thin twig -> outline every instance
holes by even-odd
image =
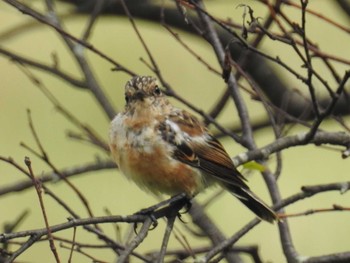
[[[46,212],[43,199],[42,197],[41,184],[35,177],[34,173],[33,173],[31,161],[29,157],[25,157],[25,161],[24,161],[28,169],[29,173],[30,176],[34,185],[38,196],[40,207],[42,212],[49,241],[50,247],[51,250],[57,263],[60,263],[60,259],[52,236],[51,229],[48,222],[48,218]]]
[[[81,201],[85,207],[89,215],[89,216],[93,217],[93,213],[90,207],[89,203],[87,199],[80,191],[76,186],[61,174],[61,173],[51,161],[40,140],[33,123],[30,112],[28,109],[28,120],[30,129],[34,137],[36,143],[40,150],[40,154],[36,152],[36,155],[44,161],[60,178],[62,180],[71,188]],[[35,151],[27,146],[23,143],[21,145],[26,148],[31,150],[32,153],[35,153]]]
[[[124,250],[124,246],[118,243],[99,230],[99,228],[93,227],[88,224],[82,224],[83,228],[92,233],[96,235],[99,239],[103,241],[107,244],[108,248],[112,248],[114,252],[118,255],[119,255],[121,250]],[[46,188],[45,193],[52,197],[55,201],[65,209],[73,218],[68,219],[71,220],[79,220],[81,219],[77,213],[73,211],[73,209],[66,203],[55,194],[53,192]],[[133,251],[132,255],[139,259],[144,260],[142,261],[148,262],[149,260],[145,257]]]
[[[87,42],[87,41],[90,36],[92,32],[93,27],[96,23],[96,21],[106,2],[106,0],[101,0],[95,2],[94,8],[92,12],[85,30],[84,31],[82,38],[81,37],[82,41]]]
[[[97,160],[99,161],[92,162],[71,167],[60,170],[62,176],[65,178],[81,175],[86,173],[90,173],[94,171],[98,171],[108,169],[115,169],[116,167],[115,163],[109,160],[108,161],[104,160]],[[29,189],[33,186],[32,182],[29,180],[21,180],[11,184],[5,185],[0,188],[0,196],[16,192],[20,192]],[[55,172],[47,172],[40,175],[36,176],[38,180],[39,180],[43,183],[54,181],[61,180]],[[0,160],[10,163],[13,161],[11,158],[5,157],[0,156]]]
[[[340,191],[340,193],[344,193],[350,189],[350,182],[344,182],[340,183],[337,183],[321,185],[313,186],[306,186],[302,187],[302,192],[293,195],[280,201],[279,203],[274,205],[272,209],[277,210],[290,205],[296,202],[304,199],[309,198],[317,194],[330,191]],[[213,258],[217,254],[221,252],[226,248],[230,247],[240,239],[244,235],[257,225],[261,221],[256,218],[251,221],[242,228],[232,236],[228,239],[211,249],[204,257],[203,262],[209,262],[211,258]]]
[[[74,250],[75,252],[80,253],[80,254],[85,256],[86,257],[92,261],[90,262],[99,263],[109,263],[109,262],[98,259],[95,257],[87,253],[80,248],[82,247],[75,247]],[[63,248],[67,249],[71,249],[72,248],[68,247],[63,244],[61,244],[60,247]]]
[[[71,263],[72,261],[73,253],[76,243],[75,245],[76,236],[76,232],[77,228],[75,226],[73,229],[73,237],[71,245],[70,252],[68,260],[68,263]]]
[[[10,59],[23,65],[27,65],[41,70],[50,74],[52,74],[56,76],[60,79],[70,84],[74,87],[80,88],[83,89],[87,89],[87,87],[86,83],[82,81],[77,79],[55,67],[30,59],[26,58],[23,56],[21,56],[2,48],[0,48],[0,53],[10,58]]]
[[[3,1],[11,5],[24,14],[28,15],[32,17],[40,22],[49,26],[55,29],[57,32],[66,37],[83,46],[99,56],[109,62],[120,70],[130,75],[135,75],[135,73],[120,64],[101,51],[97,49],[92,45],[81,40],[75,37],[64,30],[51,21],[45,16],[36,11],[28,6],[18,1],[14,0],[5,0]]]
[[[239,142],[250,149],[255,148],[255,143],[253,139],[252,130],[248,110],[239,90],[235,76],[230,72],[227,82],[228,88],[233,99],[239,116],[242,127],[243,134],[242,138],[243,139]],[[190,2],[195,5],[199,16],[203,23],[207,33],[207,37],[214,50],[218,60],[221,67],[224,68],[225,60],[225,52],[221,42],[212,24],[211,18],[204,10],[204,5],[202,1],[195,2],[191,0]]]
[[[185,49],[186,50],[200,62],[209,70],[214,73],[220,76],[221,76],[221,74],[218,70],[214,68],[198,54],[184,42],[181,38],[178,33],[174,32],[165,22],[166,21],[162,21],[162,24],[165,28]]]
[[[318,102],[316,97],[314,85],[313,86],[312,79],[313,75],[312,62],[308,46],[308,42],[306,38],[306,10],[305,12],[308,2],[308,0],[300,0],[301,2],[302,8],[301,12],[302,22],[302,27],[300,31],[297,31],[301,34],[303,42],[303,46],[306,59],[306,63],[307,62],[305,66],[307,70],[307,79],[306,83],[309,90],[314,111],[316,118],[319,118],[319,111]]]
[[[312,215],[318,213],[332,212],[339,211],[350,211],[350,209],[349,207],[345,207],[335,204],[330,208],[325,208],[313,209],[309,209],[303,212],[293,213],[283,214],[281,215],[280,213],[279,218],[281,219],[295,217],[307,216]]]
[[[141,244],[146,237],[151,226],[152,226],[153,222],[151,218],[152,217],[147,217],[145,221],[144,221],[141,229],[138,235],[132,240],[130,244],[127,245],[127,246],[118,259],[117,263],[122,263],[127,262],[129,256],[133,250]]]
[[[173,229],[174,225],[178,213],[175,208],[169,216],[168,214],[167,219],[167,223],[164,235],[163,234],[163,239],[160,251],[158,257],[157,263],[162,263],[164,262],[164,258],[167,252],[167,250],[169,239]]]
[[[319,127],[325,118],[329,116],[332,112],[334,110],[335,106],[342,94],[344,89],[345,89],[345,85],[350,77],[350,70],[344,73],[344,76],[335,93],[331,101],[328,106],[323,112],[319,114],[319,116],[313,124],[312,128],[310,130],[307,134],[304,139],[305,139],[304,144],[308,143],[315,135]]]
[[[334,26],[335,27],[342,30],[347,33],[350,33],[350,28],[343,25],[337,22],[321,13],[309,8],[307,8],[306,7],[305,12],[310,14],[320,19],[320,20],[324,20],[327,23]],[[298,9],[302,9],[303,8],[302,5],[299,5],[295,2],[288,0],[284,1],[284,4],[287,5],[294,7]]]
[[[80,226],[96,224],[101,224],[121,222],[128,223],[140,223],[146,221],[149,217],[141,215],[135,215],[125,216],[116,215],[112,216],[106,216],[90,218],[72,219],[68,220],[68,222],[63,223],[51,226],[50,227],[50,232],[53,233]],[[22,237],[32,236],[37,235],[40,239],[40,237],[48,235],[48,228],[43,228],[41,229],[27,230],[18,232],[10,233],[4,233],[0,234],[0,242],[4,242],[4,241]]]

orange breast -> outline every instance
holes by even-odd
[[[133,118],[126,115],[119,115],[113,120],[110,135],[110,146],[112,154],[119,167],[125,176],[135,182],[139,186],[156,194],[163,193],[172,195],[184,192],[192,196],[205,188],[208,183],[204,174],[197,169],[177,160],[172,157],[173,146],[169,145],[155,130],[159,120],[156,118],[162,118],[162,116],[147,114]]]
[[[162,193],[172,195],[184,192],[190,195],[194,194],[205,188],[205,181],[202,174],[199,170],[172,158],[166,148],[158,144],[153,147],[151,151],[146,152],[136,148],[130,147],[124,151],[124,157],[121,162],[121,167],[125,174],[137,183],[142,188],[146,188],[152,192],[157,194]]]

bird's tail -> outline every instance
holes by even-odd
[[[230,193],[237,197],[241,202],[260,218],[269,222],[272,223],[276,220],[277,220],[277,217],[274,211],[259,198],[247,188],[238,187],[233,185],[224,185],[224,187],[230,191]]]

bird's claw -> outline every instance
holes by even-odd
[[[142,209],[134,214],[135,215],[140,215],[149,216],[152,221],[152,228],[149,229],[152,230],[156,228],[158,224],[157,217],[156,219],[155,212],[157,211],[161,208],[165,206],[169,207],[174,206],[174,207],[179,206],[178,210],[182,208],[181,207],[185,208],[183,212],[179,212],[178,211],[177,216],[181,222],[185,223],[182,218],[181,215],[186,213],[190,210],[192,206],[191,199],[187,197],[186,193],[182,193],[175,196],[174,196],[170,199],[161,202],[153,206]],[[137,223],[135,223],[134,226],[134,231],[137,235]]]
[[[183,214],[184,214],[188,213],[192,206],[192,204],[191,199],[187,199],[186,198],[185,203],[183,207],[184,207],[184,211],[180,213]]]
[[[153,207],[149,207],[149,208],[142,209],[134,214],[137,215],[142,215],[147,216],[151,219],[152,223],[152,227],[148,230],[152,230],[156,228],[158,224],[157,218],[155,217],[154,213],[154,209]],[[137,232],[137,223],[134,223],[134,230],[135,234],[139,234]]]

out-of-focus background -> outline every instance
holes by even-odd
[[[108,154],[89,144],[67,137],[67,131],[80,131],[55,109],[53,105],[24,73],[20,66],[2,54],[0,60],[0,156],[13,158],[18,164],[24,167],[24,156],[30,157],[35,174],[39,175],[51,170],[46,164],[19,144],[24,143],[34,149],[39,150],[28,124],[27,110],[30,110],[35,129],[51,161],[60,169],[74,167],[110,158]],[[159,66],[165,78],[178,93],[199,108],[208,110],[224,90],[225,86],[218,76],[212,73],[187,51],[161,26],[136,18],[137,25]],[[3,2],[0,6],[0,47],[27,58],[50,65],[57,63],[58,68],[74,76],[81,76],[80,71],[58,33]],[[349,181],[350,164],[348,160],[342,160],[339,152],[310,145],[286,150],[282,153],[283,165],[279,184],[282,197],[287,197],[300,191],[300,186]],[[142,191],[122,177],[116,169],[106,169],[72,177],[70,181],[87,197],[95,216],[107,215],[106,208],[114,215],[128,215],[156,203],[157,199]],[[350,214],[344,211],[321,213],[289,219],[293,240],[299,253],[305,257],[339,252],[349,250]],[[149,60],[126,16],[99,15],[88,42],[105,54],[139,74],[154,75],[140,59]],[[109,120],[89,92],[72,86],[56,77],[29,67],[30,71],[55,97],[70,112],[82,122],[93,128],[105,141],[108,137]],[[0,228],[12,222],[26,210],[30,212],[14,231],[43,228],[44,224],[36,192],[32,189],[0,195]],[[326,52],[346,59],[350,59],[349,35],[315,16],[308,15],[307,26],[309,36]],[[111,63],[86,50],[88,60],[99,83],[117,111],[123,110],[124,101],[123,91],[125,82],[130,78],[127,74],[113,71]],[[225,235],[230,236],[254,216],[228,193],[207,208],[209,215],[219,226]],[[263,262],[285,262],[276,224],[261,223],[236,244],[240,246],[258,245]],[[267,7],[257,1],[237,1],[204,1],[210,13],[224,19],[229,18],[236,22],[242,22],[243,8],[236,8],[240,4],[250,4],[255,16],[264,19]],[[333,204],[348,206],[350,199],[347,193],[342,195],[338,192],[321,194],[286,208],[287,213],[303,212],[309,209],[331,208]],[[56,1],[56,7],[68,32],[79,38],[87,25],[88,15],[68,15],[75,7]],[[289,46],[266,40],[262,44],[261,50],[275,56],[302,72],[301,64]],[[211,65],[220,70],[212,49],[204,40],[176,29],[184,41]],[[311,1],[307,7],[349,27],[349,20],[333,1]],[[88,216],[80,201],[64,182],[52,182],[47,186],[83,217]],[[18,258],[18,262],[54,262],[47,241],[41,241]],[[0,189],[27,179],[24,175],[8,163],[0,162]],[[69,214],[47,195],[43,195],[49,223],[53,225],[65,222]],[[139,247],[137,251],[159,250],[165,224],[162,220],[158,227],[150,232],[145,242]],[[267,203],[271,203],[266,187],[259,173],[246,171],[251,188]],[[234,107],[231,103],[217,119],[223,126],[233,123],[239,124]],[[266,117],[260,104],[245,96],[253,122]],[[275,140],[270,129],[260,129],[256,135],[257,145],[263,146]],[[247,151],[232,140],[225,137],[222,141],[231,156]],[[300,88],[300,81],[288,74],[276,65],[271,65],[291,87]],[[109,249],[90,251],[97,259],[112,263],[115,255]],[[96,242],[96,238],[78,228],[76,238],[85,243]],[[285,6],[284,11],[300,23],[300,9]],[[67,261],[70,250],[56,244],[63,263]],[[205,200],[219,189],[211,189],[197,196],[197,200]],[[76,253],[72,256],[74,262],[90,262],[86,256]],[[102,229],[111,236],[115,236],[115,226],[107,223]],[[338,125],[333,121],[326,121],[321,128],[339,130]],[[45,9],[42,1],[30,1],[30,5],[39,10]],[[54,235],[71,239],[73,233],[71,229]],[[342,73],[350,66],[335,62],[335,68]],[[175,237],[171,239],[170,247],[182,247]],[[201,242],[200,238],[188,238],[191,245]],[[122,227],[121,235],[126,235],[126,227]],[[274,167],[275,157],[271,157],[270,164]],[[176,105],[184,107],[180,102],[173,100]],[[176,225],[181,229],[182,222],[177,221]],[[249,263],[250,257],[242,257]],[[298,133],[297,126],[293,132]]]

